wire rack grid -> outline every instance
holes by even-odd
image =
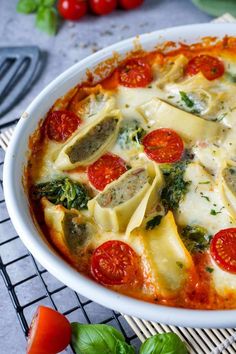
[[[76,321],[82,323],[100,323],[112,325],[123,333],[127,342],[131,344],[137,349],[140,345],[140,341],[126,321],[124,317],[119,313],[105,308],[74,292],[56,279],[39,264],[24,246],[16,232],[12,224],[7,211],[4,198],[2,181],[2,177],[4,157],[4,152],[0,147],[0,266],[1,274],[5,283],[25,336],[27,337],[29,327],[33,314],[36,310],[37,306],[41,304],[52,307],[64,314],[71,322]],[[72,348],[68,348],[62,353],[73,353]]]

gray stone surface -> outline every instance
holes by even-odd
[[[38,31],[34,26],[34,16],[24,16],[16,13],[15,9],[17,0],[0,0],[0,46],[33,45],[38,45],[43,51],[47,52],[47,60],[41,77],[24,99],[10,112],[0,122],[5,122],[17,117],[22,113],[34,97],[49,83],[59,74],[73,64],[92,53],[92,52],[121,40],[138,34],[172,26],[210,21],[210,17],[202,13],[192,5],[191,0],[146,0],[143,6],[134,11],[127,12],[117,11],[106,17],[97,17],[89,15],[77,23],[65,22],[62,26],[57,36],[53,37],[49,37],[45,34]],[[25,341],[15,313],[5,287],[0,278],[0,352],[4,354],[23,354],[25,351]],[[21,295],[24,299],[25,296],[29,297],[37,291],[37,283]],[[13,274],[20,276],[27,268],[23,266],[13,271]],[[3,249],[2,254],[4,258],[8,256],[7,251]],[[16,249],[21,248],[20,244],[16,244]],[[31,313],[27,315],[30,317]]]

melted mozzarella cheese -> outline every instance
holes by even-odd
[[[123,86],[119,86],[118,91],[116,95],[116,100],[118,107],[119,107],[124,118],[132,119],[136,118],[137,119],[141,119],[142,121],[142,117],[138,111],[136,110],[139,105],[144,103],[150,100],[155,97],[165,98],[164,97],[165,95],[163,91],[154,87],[150,88],[128,88]]]
[[[212,266],[214,270],[212,273],[212,277],[215,288],[217,292],[218,293],[222,296],[224,296],[231,292],[236,291],[236,275],[232,273],[227,272],[223,270],[213,261],[212,262]]]
[[[190,181],[187,193],[182,201],[180,202],[179,209],[176,213],[176,219],[178,224],[182,226],[189,225],[199,225],[207,229],[209,233],[213,235],[220,230],[229,227],[235,227],[236,224],[229,214],[221,198],[218,185],[214,183],[213,179],[199,163],[192,163],[187,166],[184,178],[186,181]]]

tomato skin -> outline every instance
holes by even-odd
[[[134,9],[135,8],[143,4],[144,0],[119,0],[119,3],[122,8],[126,10]]]
[[[142,143],[144,146],[144,151],[149,158],[159,163],[171,163],[176,162],[180,160],[183,154],[184,150],[184,146],[183,142],[181,138],[174,130],[165,128],[161,128],[150,132],[143,138]]]
[[[210,81],[216,79],[220,77],[224,74],[225,69],[224,68],[224,64],[218,58],[208,55],[199,55],[194,57],[189,61],[189,62],[186,69],[186,74],[191,76],[195,75],[200,72]]]
[[[88,9],[87,1],[85,0],[59,0],[57,5],[59,13],[64,19],[69,20],[75,21],[79,19],[85,15],[87,13]]]
[[[90,6],[93,12],[98,15],[106,15],[110,13],[116,9],[117,5],[117,0],[90,0]]]
[[[46,119],[46,131],[49,139],[52,140],[59,142],[63,142],[67,140],[78,127],[81,123],[81,119],[74,113],[66,110],[57,110],[59,111],[54,111],[49,113]]]
[[[28,337],[27,350],[27,354],[55,354],[60,352],[66,348],[69,345],[71,337],[71,327],[69,322],[65,316],[54,310],[48,307],[43,306],[39,306],[32,320],[30,328]]]
[[[127,244],[121,241],[116,240],[112,240],[104,243],[97,248],[95,250],[92,256],[91,265],[91,273],[95,280],[100,283],[104,285],[118,285],[127,284],[133,282],[139,272],[139,258],[135,251]]]
[[[122,86],[131,87],[129,88],[142,87],[146,87],[151,82],[153,78],[151,66],[148,63],[144,58],[133,58],[135,59],[130,59],[125,62],[124,64],[119,67],[119,81]]]
[[[123,173],[127,171],[127,167],[126,166],[125,161],[118,156],[114,154],[106,154],[101,157],[91,165],[88,168],[88,172],[87,170],[89,180],[92,185],[98,190],[102,191],[106,186],[106,185],[119,178]]]
[[[211,255],[220,268],[231,273],[235,273],[236,275],[236,228],[230,228],[221,230],[216,234],[215,234],[211,241],[210,250]]]

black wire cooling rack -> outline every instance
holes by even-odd
[[[121,314],[103,307],[74,292],[56,279],[40,265],[28,251],[21,241],[12,224],[7,211],[3,191],[2,177],[4,157],[4,152],[0,147],[0,268],[2,276],[9,293],[10,297],[24,333],[27,337],[29,327],[33,314],[39,304],[52,307],[64,314],[71,321],[77,321],[81,323],[100,323],[112,325],[122,332],[125,337],[127,342],[138,348],[140,345],[140,341]],[[0,130],[16,122],[16,121],[0,126]],[[72,349],[68,347],[64,353],[72,353]]]

